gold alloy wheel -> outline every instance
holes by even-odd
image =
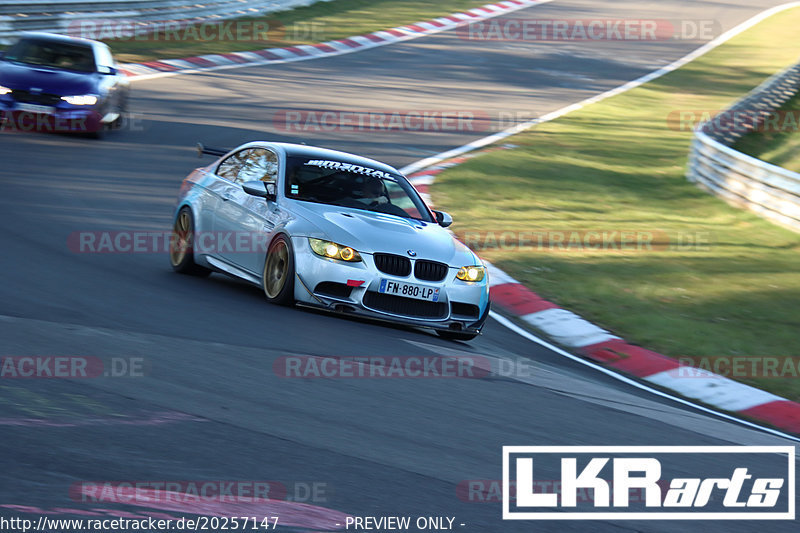
[[[192,236],[191,219],[188,210],[182,210],[179,214],[175,221],[170,241],[170,259],[172,266],[177,267],[183,263],[187,255]]]
[[[272,245],[265,264],[263,275],[263,287],[267,297],[274,300],[281,292],[286,284],[289,267],[289,254],[287,244],[281,239],[277,239]]]

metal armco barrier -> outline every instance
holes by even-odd
[[[765,218],[800,233],[800,174],[768,163],[735,150],[730,147],[746,133],[764,126],[769,117],[800,90],[800,62],[770,78],[731,107],[714,118],[702,124],[695,133],[691,148],[687,175],[688,179],[715,194],[729,203],[752,211]]]
[[[203,0],[197,3],[173,0],[108,0],[104,1],[80,0],[57,1],[47,0],[13,0],[0,2],[0,44],[8,44],[16,34],[26,31],[45,31],[59,33],[64,32],[70,23],[80,19],[104,19],[135,20],[140,23],[174,20],[209,20],[262,15],[266,13],[282,11],[312,4],[319,0]]]

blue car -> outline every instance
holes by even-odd
[[[47,33],[32,32],[24,34],[0,55],[0,130],[24,131],[79,132],[99,138],[107,127],[120,125],[127,111],[129,83],[124,75],[118,71],[108,46],[101,42]]]

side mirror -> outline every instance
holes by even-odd
[[[436,222],[441,226],[446,228],[452,225],[453,221],[452,217],[448,213],[441,211],[433,211],[436,218]]]
[[[97,70],[100,74],[109,75],[116,75],[118,74],[118,70],[114,67],[108,66],[99,66],[98,68],[97,66]]]
[[[259,181],[249,181],[242,184],[242,188],[244,192],[250,195],[264,198],[268,200],[275,201],[276,197],[276,188],[275,183]]]

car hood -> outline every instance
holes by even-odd
[[[454,268],[475,263],[478,259],[468,248],[454,238],[448,231],[437,224],[356,209],[307,202],[293,201],[293,211],[313,225],[312,231],[306,231],[307,236],[329,240],[366,253],[385,252],[409,257],[409,250],[413,251],[416,259],[426,259],[443,262]]]
[[[87,94],[95,92],[98,74],[88,73],[81,73],[22,64],[13,63],[8,61],[0,61],[0,85],[19,90],[28,90],[32,87],[38,88],[43,92],[62,96]]]

